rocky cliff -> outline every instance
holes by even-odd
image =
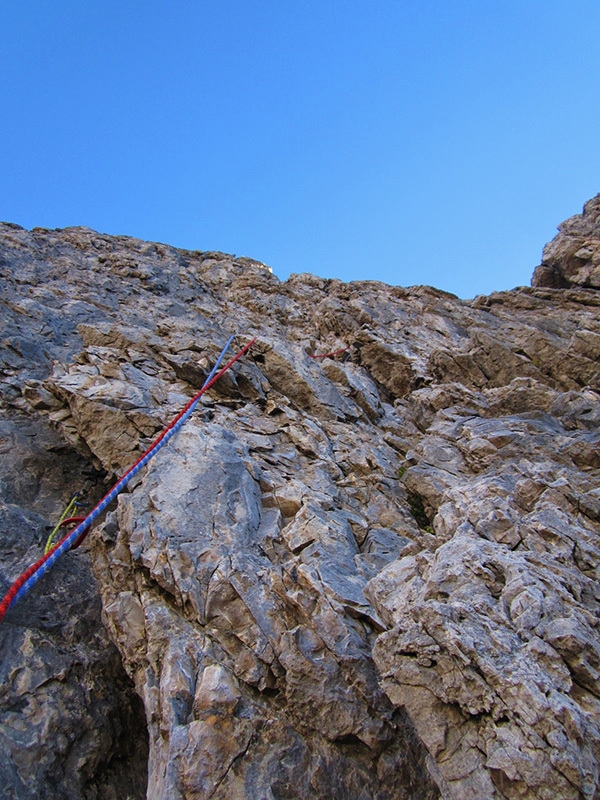
[[[600,289],[600,194],[585,204],[582,214],[573,216],[559,226],[559,234],[544,248],[541,265],[536,268],[532,281],[532,286],[545,286],[557,288],[576,286]]]
[[[429,287],[398,288],[369,281],[348,284],[299,274],[282,283],[261,263],[218,253],[192,252],[78,228],[27,231],[13,224],[0,225],[2,291],[0,396],[2,591],[42,552],[43,543],[75,491],[91,506],[198,389],[228,336],[237,334],[234,347],[257,335],[252,351],[211,389],[182,431],[161,451],[79,549],[68,552],[0,624],[0,778],[7,798],[64,799],[230,800],[580,798],[600,798],[600,584],[600,325],[598,196],[548,244],[532,286],[465,301]]]

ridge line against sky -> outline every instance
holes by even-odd
[[[1,6],[0,101],[5,123],[0,127],[0,218],[29,228],[83,225],[111,234],[125,234],[189,249],[218,250],[249,256],[269,264],[281,279],[296,271],[349,280],[374,279],[397,285],[430,284],[465,297],[526,284],[560,221],[580,211],[584,202],[600,191],[600,4],[591,0],[516,0],[509,4],[494,0],[341,2],[337,0],[181,2],[99,0],[95,3],[6,2]]]

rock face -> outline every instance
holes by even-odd
[[[574,286],[600,288],[600,193],[584,205],[582,214],[571,217],[559,226],[559,234],[544,248],[541,265],[536,268],[531,285],[558,288]]]
[[[374,282],[348,283],[298,274],[282,284],[261,263],[215,253],[190,252],[79,228],[27,231],[0,225],[0,262],[3,277],[2,378],[4,456],[2,589],[39,555],[39,535],[56,521],[74,489],[85,488],[92,504],[197,390],[229,335],[238,334],[234,347],[257,335],[252,351],[210,391],[181,432],[158,454],[80,549],[69,553],[1,623],[3,683],[0,707],[1,776],[12,797],[132,798],[148,798],[236,800],[377,799],[600,798],[600,574],[600,294],[562,265],[570,289],[539,285],[466,301],[425,286],[403,289]]]

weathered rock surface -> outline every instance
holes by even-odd
[[[205,396],[199,409],[89,537],[90,544],[68,555],[0,625],[3,644],[0,744],[5,755],[4,780],[14,797],[142,797],[147,770],[148,798],[283,799],[304,798],[600,798],[600,639],[598,628],[600,549],[600,294],[553,255],[570,288],[535,286],[464,301],[429,287],[397,288],[369,281],[349,284],[300,274],[281,284],[263,264],[218,253],[190,252],[79,228],[50,231],[3,225],[0,230],[3,431],[8,478],[2,486],[2,589],[39,553],[40,531],[55,522],[73,490],[85,483],[91,500],[101,493],[101,483],[122,472],[200,386],[228,335],[259,336],[253,350]],[[309,357],[348,348],[334,358]],[[126,676],[143,702],[142,716]]]
[[[571,217],[559,226],[559,234],[544,248],[541,265],[536,268],[531,285],[561,288],[575,285],[585,287],[600,288],[600,193],[584,205],[582,214]]]
[[[148,745],[143,709],[123,669],[118,652],[100,623],[100,604],[89,559],[66,557],[46,577],[43,588],[12,608],[5,624],[0,625],[0,794],[6,798],[105,798],[142,798],[145,794]],[[2,544],[2,590],[8,589],[8,582],[40,556],[49,531],[47,522],[58,517],[72,494],[73,482],[88,487],[93,498],[100,475],[40,418],[9,412],[0,418],[0,533]]]

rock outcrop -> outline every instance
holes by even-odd
[[[397,288],[369,281],[348,284],[299,274],[282,283],[261,263],[218,253],[191,252],[80,228],[29,231],[0,225],[0,262],[3,284],[1,392],[3,404],[2,589],[40,552],[39,543],[74,491],[84,489],[91,504],[201,385],[228,335],[259,337],[250,354],[205,395],[194,417],[149,465],[80,549],[69,553],[0,624],[3,688],[0,697],[0,774],[10,798],[141,798],[163,799],[376,799],[600,798],[600,575],[600,298],[593,279],[551,256],[565,287],[532,286],[465,301],[429,287]]]
[[[582,214],[571,217],[559,226],[559,234],[544,248],[541,265],[534,271],[532,285],[559,288],[574,286],[600,288],[600,193],[584,205]]]

